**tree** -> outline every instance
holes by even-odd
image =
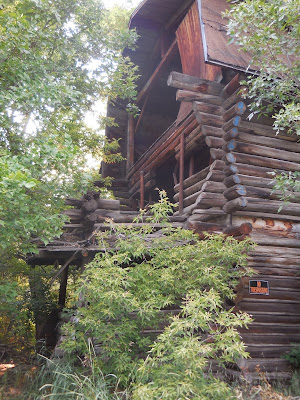
[[[243,1],[232,1],[232,6],[226,14],[229,20],[228,25],[228,33],[231,37],[229,42],[235,42],[242,51],[252,54],[251,68],[260,71],[258,75],[249,76],[246,82],[249,89],[247,97],[252,100],[251,107],[253,113],[263,113],[272,114],[274,119],[274,134],[284,130],[291,134],[300,135],[300,65],[299,61],[300,49],[300,22],[299,18],[300,6],[300,0],[247,0]],[[274,188],[282,191],[284,200],[288,200],[292,190],[300,191],[299,172],[277,175]]]
[[[300,47],[299,43],[300,29],[299,15],[300,9],[300,0],[246,0],[242,2],[234,2],[231,8],[227,13],[228,21],[228,32],[231,37],[230,42],[234,42],[239,45],[242,51],[252,54],[251,68],[261,71],[258,76],[252,76],[248,78],[249,93],[248,98],[253,99],[252,108],[254,112],[274,113],[274,127],[278,130],[286,129],[300,135],[300,65],[299,61]]]
[[[58,235],[65,219],[60,214],[63,207],[63,199],[69,195],[85,192],[92,174],[84,174],[85,152],[96,154],[103,149],[103,139],[98,132],[87,128],[84,122],[85,115],[98,99],[132,99],[135,95],[135,67],[121,54],[124,46],[132,47],[135,40],[135,32],[129,32],[126,26],[126,13],[118,8],[110,15],[99,0],[26,0],[22,1],[6,0],[0,8],[0,30],[2,39],[0,43],[1,72],[0,77],[0,188],[0,223],[2,227],[0,237],[0,249],[4,250],[14,245],[17,251],[26,252],[35,250],[31,240],[32,234],[47,243],[53,236]],[[113,160],[121,157],[116,153]],[[116,142],[112,150],[116,152]]]
[[[88,128],[85,123],[85,115],[99,99],[114,101],[118,98],[131,100],[135,95],[135,83],[136,69],[128,59],[122,56],[122,51],[125,46],[133,48],[136,36],[135,32],[129,32],[127,27],[128,11],[116,7],[111,13],[104,9],[101,0],[3,0],[0,9],[0,60],[1,64],[0,81],[0,299],[2,306],[0,320],[1,329],[0,340],[14,341],[13,336],[25,336],[22,322],[31,320],[33,305],[28,286],[29,270],[23,260],[27,253],[36,251],[36,240],[42,240],[46,245],[53,237],[59,236],[66,218],[60,213],[65,207],[65,197],[82,195],[93,182],[93,172],[86,169],[86,153],[102,156],[105,150],[106,162],[119,160],[118,142],[106,143],[98,131]],[[51,307],[51,298],[45,286],[39,291],[44,295],[35,300],[39,307],[46,302]],[[102,124],[114,122],[103,117]],[[39,283],[46,283],[42,276]],[[44,278],[48,275],[49,271],[45,271]]]

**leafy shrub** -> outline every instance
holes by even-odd
[[[293,366],[298,369],[300,368],[300,344],[294,344],[292,348],[288,354],[284,355],[284,358],[290,362],[292,366]]]
[[[250,241],[239,242],[223,235],[208,235],[202,242],[192,231],[173,227],[167,223],[167,216],[173,209],[162,191],[160,201],[151,208],[152,215],[139,217],[145,222],[139,227],[133,226],[125,228],[112,225],[109,234],[98,237],[104,248],[86,268],[74,296],[74,305],[77,309],[76,313],[64,327],[65,340],[63,346],[66,352],[84,354],[86,349],[86,338],[90,338],[98,352],[99,367],[106,374],[116,374],[124,386],[135,381],[134,399],[156,399],[195,398],[224,399],[225,387],[205,373],[211,357],[218,359],[221,364],[247,355],[236,328],[250,323],[250,316],[241,313],[235,314],[224,308],[225,299],[232,299],[239,277],[247,273],[246,262],[246,253],[251,246]],[[174,308],[181,309],[180,315],[172,317],[170,312],[163,312]],[[156,225],[159,221],[163,228],[157,232]],[[153,334],[144,334],[150,327]],[[160,337],[156,335],[167,325]],[[110,245],[105,243],[109,237]]]

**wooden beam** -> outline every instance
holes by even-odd
[[[134,117],[131,115],[130,114],[128,121],[127,141],[127,171],[131,168],[134,163],[134,135],[135,131],[134,126]]]
[[[137,97],[137,103],[139,104],[144,97],[149,91],[157,80],[160,77],[164,70],[167,66],[176,52],[177,50],[177,40],[175,39],[157,67],[145,85],[139,93]]]
[[[140,209],[143,210],[144,208],[144,171],[140,171]]]
[[[222,105],[222,98],[218,96],[215,96],[204,93],[191,91],[187,90],[183,90],[179,89],[176,94],[176,100],[180,102],[185,101],[196,101],[209,102],[210,104],[214,104],[220,106]]]
[[[67,283],[68,277],[69,265],[62,271],[61,275],[59,291],[59,294],[58,305],[61,309],[65,307],[66,295]]]
[[[223,89],[220,95],[224,98],[228,98],[230,96],[240,87],[240,82],[239,84],[241,77],[239,72]]]
[[[141,120],[145,112],[149,98],[149,95],[147,95],[144,101],[139,117],[137,122],[135,128],[134,132],[136,133],[138,129],[141,122]]]
[[[173,71],[169,76],[167,83],[169,87],[170,86],[179,89],[204,93],[210,95],[219,96],[224,86],[220,83],[203,79]]]
[[[233,152],[229,152],[231,153],[227,153],[225,159],[226,163],[231,164],[239,163],[253,166],[264,167],[271,169],[277,169],[289,171],[300,171],[300,164],[297,162],[286,161],[281,159],[277,159],[261,156],[249,154]],[[273,155],[277,155],[275,150]]]
[[[183,213],[183,191],[184,171],[184,132],[181,132],[180,141],[180,161],[179,180],[179,215],[182,215]]]
[[[79,249],[75,251],[62,267],[58,270],[54,276],[50,281],[49,283],[49,287],[51,287],[55,281],[58,276],[67,268],[76,257],[80,250]]]
[[[190,178],[193,174],[194,176],[194,167],[195,163],[194,154],[192,154],[189,161],[189,176]]]

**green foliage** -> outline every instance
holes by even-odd
[[[299,193],[300,191],[300,172],[297,171],[293,173],[289,172],[290,173],[283,172],[279,174],[276,174],[276,172],[272,172],[272,174],[275,178],[273,182],[274,183],[273,190],[279,190],[281,193],[281,200],[283,200],[285,204],[286,203],[292,199],[293,199],[297,192]],[[284,204],[283,204],[281,208],[278,210],[280,211]]]
[[[24,367],[20,366],[16,366],[13,370],[8,371],[1,381],[0,396],[0,400],[43,400],[50,399],[59,400],[63,399],[70,400],[124,400],[129,399],[126,391],[119,391],[118,386],[117,378],[104,376],[98,366],[95,358],[90,357],[81,364],[77,363],[75,364],[67,360],[54,359],[50,360],[39,355],[34,365],[26,365],[27,370],[24,371]],[[113,384],[109,381],[113,380]]]
[[[109,377],[114,379],[114,388],[109,381],[108,377],[104,376],[99,366],[95,357],[91,353],[88,362],[87,359],[84,366],[77,366],[71,363],[61,362],[58,360],[47,360],[47,363],[39,373],[37,380],[44,383],[39,389],[40,395],[35,396],[35,400],[43,400],[48,398],[60,400],[62,398],[69,400],[122,400],[126,400],[126,392],[117,392],[117,386],[116,377]]]
[[[290,362],[292,366],[298,369],[300,368],[300,344],[294,344],[293,347],[289,353],[284,356],[284,358]]]
[[[105,162],[116,162],[121,160],[117,142],[107,143],[97,131],[87,127],[84,121],[87,112],[92,109],[96,101],[109,98],[112,102],[117,98],[132,100],[135,96],[136,69],[128,59],[122,56],[122,51],[125,46],[132,48],[137,34],[128,31],[127,24],[129,12],[117,7],[111,12],[105,10],[100,0],[59,0],[52,2],[45,0],[5,0],[0,7],[0,57],[1,65],[0,88],[0,205],[0,223],[2,227],[0,235],[0,252],[6,251],[10,247],[21,253],[34,251],[35,247],[30,241],[31,236],[38,237],[47,244],[52,237],[60,235],[65,218],[60,214],[64,207],[63,199],[69,196],[80,195],[88,189],[94,177],[93,172],[85,172],[86,152],[102,157],[105,152]],[[113,124],[112,120],[105,119],[105,123]]]
[[[217,360],[220,365],[226,362],[232,362],[240,357],[246,357],[245,348],[236,329],[237,327],[246,326],[251,320],[247,314],[233,314],[224,309],[224,300],[219,292],[213,289],[201,291],[190,292],[183,305],[180,315],[172,318],[171,323],[157,339],[151,349],[150,354],[139,369],[137,375],[137,381],[133,393],[133,400],[144,399],[170,399],[211,399],[220,400],[234,398],[226,383],[214,378],[210,373],[210,360]]]
[[[20,282],[10,282],[6,280],[2,280],[0,283],[0,324],[1,328],[0,333],[0,343],[8,348],[2,347],[2,351],[5,350],[11,356],[10,352],[14,353],[21,351],[26,352],[28,346],[33,345],[33,333],[32,326],[33,328],[32,315],[28,306],[28,293],[25,286],[21,285]]]
[[[35,333],[34,324],[42,324],[49,313],[55,308],[57,295],[55,291],[57,288],[50,290],[48,283],[53,274],[53,267],[49,266],[32,268],[12,253],[7,252],[2,256],[0,263],[0,342],[8,356],[12,357],[18,353],[28,354],[32,353],[35,343]]]
[[[300,4],[299,0],[246,0],[242,2],[234,1],[231,9],[227,12],[228,22],[228,32],[231,37],[230,42],[234,42],[239,45],[241,50],[251,54],[252,56],[251,68],[260,71],[259,76],[249,76],[247,83],[249,90],[248,97],[253,100],[251,107],[253,112],[266,113],[273,113],[275,119],[274,126],[277,132],[283,129],[300,134],[300,110],[299,97],[300,82],[299,45],[300,25],[299,20]]]
[[[234,289],[240,276],[246,274],[246,252],[251,246],[250,241],[239,242],[221,235],[209,235],[201,242],[193,232],[180,228],[172,228],[166,220],[172,206],[162,191],[160,202],[151,208],[152,216],[141,215],[148,220],[140,227],[123,228],[111,225],[115,241],[113,246],[106,244],[107,235],[103,234],[98,240],[103,246],[103,252],[96,255],[95,259],[86,267],[74,296],[75,314],[63,329],[66,338],[62,345],[66,353],[85,354],[87,337],[93,341],[98,357],[99,366],[105,374],[116,374],[124,386],[135,381],[134,399],[150,399],[201,398],[219,399],[225,388],[212,378],[206,376],[204,371],[212,356],[221,364],[247,355],[235,327],[247,325],[251,319],[245,314],[234,314],[224,308],[225,300],[234,298]],[[180,316],[172,317],[171,308],[180,309]],[[171,325],[157,337],[158,332],[167,324]],[[158,222],[163,227],[158,233],[155,227]],[[146,357],[145,363],[139,360]],[[150,334],[143,333],[150,329]]]
[[[49,277],[49,270],[36,268],[33,274],[23,261],[27,253],[36,252],[36,243],[48,244],[53,237],[59,236],[66,219],[62,212],[66,207],[64,203],[66,197],[80,196],[90,188],[95,178],[95,171],[86,169],[86,154],[90,153],[99,159],[105,154],[105,162],[117,162],[122,160],[117,141],[107,142],[98,130],[89,128],[84,121],[88,111],[93,110],[96,101],[119,98],[130,101],[135,97],[135,83],[136,69],[128,59],[122,56],[122,51],[125,46],[133,48],[136,37],[135,32],[129,32],[127,26],[129,12],[119,7],[108,13],[100,0],[21,0],[3,0],[0,9],[0,60],[1,64],[0,85],[0,284],[7,292],[6,298],[2,296],[0,336],[5,343],[25,343],[32,327],[33,315],[36,322],[41,322],[45,315],[53,306],[53,292],[49,291],[46,282]],[[107,124],[114,124],[114,120],[104,117],[100,128]],[[102,184],[109,184],[107,178]]]
[[[243,1],[232,1],[231,9],[225,14],[228,18],[228,32],[231,41],[240,46],[240,50],[252,55],[252,60],[249,68],[259,71],[259,75],[248,76],[247,82],[242,82],[247,85],[249,89],[247,96],[252,100],[250,107],[253,113],[266,114],[272,114],[274,119],[274,128],[277,133],[285,129],[288,133],[300,135],[300,65],[299,61],[300,47],[300,24],[299,20],[300,0],[247,0]],[[286,201],[293,196],[293,192],[299,192],[299,173],[290,173],[289,175],[283,174],[278,175],[275,180],[275,189],[282,190],[282,199]]]

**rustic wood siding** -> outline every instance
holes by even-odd
[[[205,63],[204,56],[201,32],[199,14],[197,1],[195,2],[190,9],[182,22],[176,32],[176,35],[181,58],[183,73],[209,80],[218,80],[222,75],[220,67],[209,65]]]

